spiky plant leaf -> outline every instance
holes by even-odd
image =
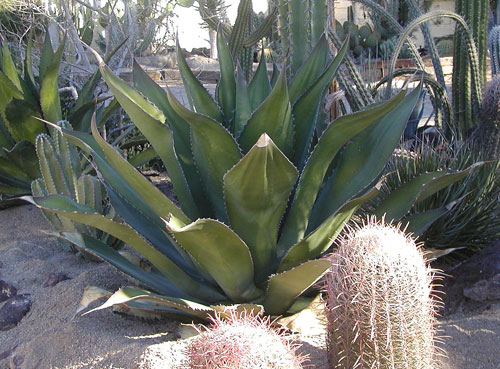
[[[313,284],[317,282],[328,269],[330,264],[327,260],[312,260],[302,264],[294,268],[272,276],[270,277],[268,286],[263,304],[267,314],[274,315],[279,315],[285,313],[292,304],[294,300]]]
[[[209,117],[196,113],[187,109],[181,104],[177,100],[169,90],[167,90],[168,99],[173,109],[191,126],[192,140],[192,149],[195,162],[207,191],[208,196],[216,215],[220,219],[226,219],[225,210],[222,193],[223,189],[223,175],[242,157],[238,146],[236,142],[229,132],[221,125]]]
[[[212,98],[208,92],[201,83],[195,76],[189,67],[185,59],[178,42],[177,43],[177,52],[178,66],[183,80],[186,93],[192,109],[199,113],[210,117],[220,123],[224,121],[222,114],[217,105],[212,99]]]
[[[259,296],[259,292],[254,283],[254,266],[250,252],[247,246],[240,237],[224,224],[212,219],[200,219],[183,227],[179,227],[175,218],[171,217],[166,223],[167,228],[174,236],[177,241],[218,284],[228,297],[237,302],[242,302],[250,300]]]
[[[264,49],[262,49],[261,56],[258,67],[248,87],[252,111],[254,111],[269,95],[272,89],[269,80],[267,72],[266,59]]]
[[[282,152],[289,158],[293,151],[293,123],[291,115],[291,110],[286,79],[286,72],[283,70],[277,83],[268,97],[251,116],[243,130],[239,138],[240,145],[244,153],[248,152],[253,145],[263,133],[267,133]]]
[[[262,282],[271,272],[275,260],[279,225],[287,204],[288,198],[298,176],[298,172],[291,162],[284,156],[272,141],[267,134],[263,134],[252,148],[224,177],[224,195],[230,224],[232,228],[245,242],[250,250],[255,267],[256,279],[257,283]]]
[[[374,108],[338,118],[326,129],[312,153],[300,177],[292,204],[279,241],[278,252],[282,255],[293,245],[304,237],[312,209],[331,162],[339,151],[348,141],[368,127],[374,124],[394,109],[401,109],[401,103],[405,99],[403,91],[389,101]]]

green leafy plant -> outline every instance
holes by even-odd
[[[392,226],[377,224],[373,219],[369,219],[366,225],[349,233],[331,257],[331,270],[325,275],[326,313],[328,324],[327,348],[330,367],[339,369],[362,368],[412,368],[426,369],[434,367],[435,353],[434,341],[435,323],[435,304],[431,298],[433,272],[426,264],[422,253],[411,238]]]
[[[96,99],[93,94],[100,77],[98,69],[77,93],[78,97],[73,105],[65,113],[61,108],[61,102],[58,81],[58,76],[64,48],[64,40],[60,45],[58,49],[54,52],[50,38],[47,33],[37,69],[39,75],[35,75],[32,60],[33,35],[31,32],[27,45],[22,74],[18,71],[6,44],[4,44],[1,55],[0,84],[0,207],[17,204],[13,201],[2,201],[18,196],[31,193],[31,182],[40,176],[39,166],[34,144],[38,135],[50,133],[41,119],[54,123],[58,122],[64,119],[68,120],[76,130],[89,131],[92,113],[96,105],[106,99]],[[102,125],[117,104],[111,104],[106,108],[100,105],[97,112],[100,119],[99,125]],[[108,60],[123,44],[123,43],[104,58]]]
[[[31,183],[32,195],[37,196],[45,196],[55,194],[62,194],[72,199],[77,203],[92,207],[97,212],[112,220],[117,220],[114,210],[110,205],[104,205],[103,201],[106,196],[104,189],[96,177],[84,173],[85,167],[82,163],[82,159],[76,148],[65,139],[59,131],[53,129],[52,136],[41,134],[36,138],[36,150],[40,167],[41,177]],[[50,222],[56,232],[76,232],[94,237],[116,249],[121,247],[122,242],[99,230],[72,221],[62,216],[44,211],[43,213]],[[75,245],[70,243],[66,243],[72,252],[79,252]],[[61,121],[60,126],[71,130],[69,122]],[[83,250],[82,256],[89,256]]]
[[[477,147],[474,142],[457,140],[445,143],[438,148],[420,143],[415,152],[401,151],[390,160],[387,169],[390,173],[382,189],[380,198],[374,198],[373,203],[377,205],[386,194],[392,194],[398,188],[402,188],[414,178],[424,176],[431,172],[446,170],[462,171],[467,168],[466,174],[461,181],[442,189],[434,194],[416,202],[415,206],[410,210],[411,214],[436,212],[431,209],[442,209],[450,204],[456,203],[451,209],[443,214],[423,232],[418,233],[418,240],[423,242],[425,248],[443,251],[459,250],[447,257],[449,261],[455,262],[479,249],[495,242],[500,231],[500,208],[498,202],[500,194],[500,165],[497,158],[494,162],[487,162],[483,165],[477,167],[473,172],[469,170],[473,164],[490,159],[485,154],[482,147]]]
[[[380,174],[400,138],[420,94],[420,89],[400,93],[389,101],[351,115],[346,115],[327,125],[319,125],[318,116],[323,103],[321,97],[333,78],[347,49],[347,40],[333,61],[328,61],[328,45],[324,35],[294,78],[288,83],[285,69],[269,80],[264,56],[251,82],[247,84],[240,67],[234,68],[229,48],[219,32],[218,45],[221,68],[221,77],[214,100],[189,69],[180,52],[178,61],[191,110],[179,103],[171,91],[160,88],[136,64],[134,68],[134,89],[118,78],[101,62],[100,69],[103,77],[118,101],[163,161],[173,185],[179,206],[161,193],[100,136],[94,123],[91,135],[59,128],[65,137],[92,156],[96,168],[106,188],[112,205],[125,223],[113,222],[90,208],[61,195],[27,199],[43,209],[95,227],[122,240],[135,249],[153,265],[147,271],[131,263],[107,245],[87,235],[62,232],[61,236],[118,267],[152,289],[155,293],[134,287],[124,287],[111,296],[101,308],[126,304],[128,309],[155,311],[178,318],[205,319],[227,305],[239,304],[256,309],[261,305],[267,315],[291,314],[303,308],[309,299],[301,296],[318,280],[329,267],[328,261],[317,258],[328,249],[354,211],[365,201],[378,194]],[[394,214],[403,216],[411,206],[413,193],[407,197],[403,196],[390,202],[398,206]]]

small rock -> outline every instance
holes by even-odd
[[[466,311],[474,310],[488,303],[493,302],[500,299],[500,241],[495,244],[482,250],[451,271],[447,271],[448,276],[444,279],[444,290],[445,294],[443,297],[445,315],[453,313],[459,310]]]
[[[500,274],[498,274],[489,279],[484,279],[477,282],[469,287],[464,287],[463,292],[464,296],[472,300],[479,302],[484,302],[486,301],[500,299]]]
[[[0,280],[0,302],[2,302],[17,294],[17,289],[11,285],[10,285],[6,282],[2,280]]]
[[[43,285],[45,287],[52,287],[61,282],[65,280],[69,280],[70,279],[65,273],[61,272],[53,272],[48,276]]]
[[[0,331],[5,331],[14,328],[30,309],[31,305],[31,301],[28,294],[21,295],[16,295],[10,298],[3,306],[0,310]]]

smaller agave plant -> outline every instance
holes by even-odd
[[[0,208],[15,204],[11,198],[31,193],[31,182],[40,176],[38,161],[35,149],[36,137],[40,134],[49,134],[49,131],[41,119],[54,123],[67,119],[76,130],[89,131],[92,113],[97,103],[104,99],[94,99],[94,89],[100,78],[100,72],[96,71],[92,76],[78,92],[78,98],[72,108],[64,115],[61,107],[59,89],[59,71],[63,55],[65,41],[61,42],[59,47],[55,52],[49,36],[46,32],[44,45],[40,57],[40,64],[35,68],[32,61],[33,33],[29,34],[23,68],[25,72],[19,73],[5,42],[0,53],[0,202]],[[98,111],[100,116],[105,117],[116,104],[110,104],[109,108],[100,107]],[[122,45],[120,45],[106,56],[107,61]],[[35,69],[39,71],[35,76]]]
[[[134,65],[134,89],[113,74],[103,61],[100,65],[101,74],[117,100],[162,160],[172,181],[179,205],[164,195],[101,137],[94,121],[91,135],[57,127],[65,137],[90,155],[112,203],[123,222],[117,222],[103,216],[90,206],[78,203],[63,195],[27,198],[45,211],[63,215],[75,221],[98,228],[125,242],[151,263],[151,269],[142,269],[104,243],[86,234],[61,232],[61,236],[126,272],[154,292],[135,287],[125,287],[114,293],[101,308],[116,306],[157,313],[180,319],[205,319],[229,305],[240,305],[272,316],[291,314],[305,307],[312,298],[304,296],[329,268],[329,261],[318,258],[329,248],[348,219],[361,204],[378,193],[380,174],[398,143],[420,94],[420,87],[409,93],[403,91],[390,100],[354,114],[342,116],[330,124],[320,121],[323,97],[342,61],[348,45],[347,40],[335,58],[330,59],[327,39],[323,36],[295,75],[287,77],[286,68],[269,79],[264,55],[251,81],[247,83],[240,68],[234,65],[229,49],[220,32],[217,38],[221,75],[214,100],[196,78],[178,51],[178,62],[191,109],[184,107],[169,90],[163,91],[138,65]],[[403,193],[387,202],[387,209],[397,208],[394,214],[405,215],[415,199]]]

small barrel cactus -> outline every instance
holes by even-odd
[[[228,317],[221,318],[219,315],[212,319],[212,327],[204,327],[199,335],[192,339],[187,348],[187,368],[216,369],[255,369],[259,368],[282,369],[300,369],[306,357],[296,354],[297,346],[292,344],[279,332],[272,329],[269,317],[265,318],[251,314],[231,312]]]
[[[371,218],[364,227],[352,231],[341,243],[338,249],[331,257],[331,270],[326,276],[327,311],[328,327],[327,345],[330,368],[347,369],[377,368],[384,369],[395,368],[428,369],[433,367],[434,345],[434,304],[431,298],[432,286],[432,271],[426,265],[422,254],[412,239],[395,227],[377,223]]]

